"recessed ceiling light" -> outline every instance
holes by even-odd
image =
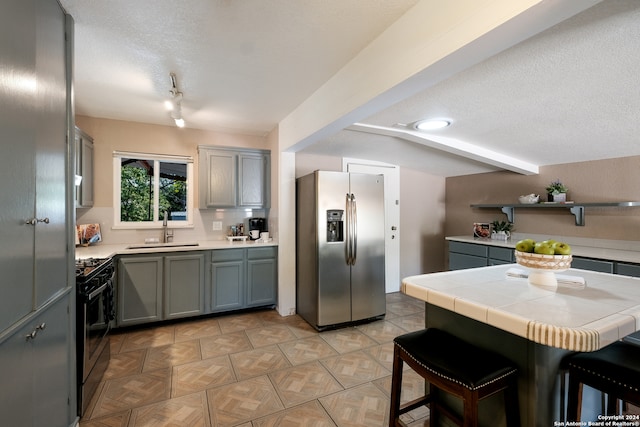
[[[445,128],[451,124],[451,122],[447,120],[441,119],[430,119],[428,120],[424,120],[415,122],[414,127],[416,130],[433,130]]]

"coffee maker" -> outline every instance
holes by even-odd
[[[250,240],[256,240],[260,238],[260,232],[267,231],[266,226],[266,218],[257,217],[255,218],[249,218],[248,222],[249,228],[249,236]],[[258,230],[257,237],[254,237],[252,231],[254,230]]]

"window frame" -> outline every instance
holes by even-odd
[[[113,229],[155,229],[163,227],[163,221],[159,219],[159,188],[160,182],[159,178],[160,168],[159,166],[161,162],[186,164],[187,175],[186,188],[187,195],[186,208],[187,221],[169,220],[167,226],[171,228],[194,228],[194,184],[193,157],[189,156],[169,155],[135,152],[113,151],[113,208],[114,214]],[[153,221],[121,221],[121,168],[122,158],[127,158],[140,159],[154,162],[154,172],[153,211]]]

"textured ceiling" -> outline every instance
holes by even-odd
[[[398,123],[411,123],[427,117],[447,118],[452,121],[451,127],[429,134],[436,140],[442,137],[451,138],[533,163],[540,166],[610,158],[640,155],[640,81],[638,77],[640,66],[640,2],[636,0],[607,0],[549,29],[383,111],[359,122],[391,128]],[[370,139],[371,135],[346,130],[305,151],[316,153],[354,156],[357,150],[366,158],[397,158],[390,148],[396,144],[390,138]],[[462,175],[495,170],[495,167],[480,164],[476,161],[451,162],[451,156],[412,142],[411,157],[401,161],[407,165],[443,176]]]
[[[63,7],[75,19],[75,74],[76,112],[83,115],[169,125],[173,123],[163,105],[171,87],[169,73],[176,72],[179,88],[184,94],[182,108],[187,127],[231,131],[263,135],[274,129],[279,121],[303,101],[380,33],[418,1],[416,0],[193,0],[185,2],[170,0],[60,0]]]
[[[75,85],[77,114],[168,125],[172,123],[162,104],[170,88],[169,72],[177,73],[179,89],[184,93],[183,112],[188,127],[265,135],[415,4],[419,0],[190,0],[184,8],[176,7],[177,2],[166,0],[111,1],[87,0],[59,0],[76,21],[76,62]],[[404,138],[401,132],[395,137],[345,130],[305,148],[305,152],[385,161],[443,176],[451,176],[497,170],[497,165],[434,148],[443,137],[452,145],[457,141],[539,166],[607,158],[640,155],[640,85],[636,74],[640,66],[640,0],[606,0],[524,41],[368,117],[364,117],[358,122],[397,130],[396,123],[408,123],[431,116],[451,119],[451,127],[425,136],[425,145],[415,138]]]

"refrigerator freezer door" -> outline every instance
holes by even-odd
[[[346,210],[346,196],[349,191],[349,175],[341,172],[316,171],[317,181],[317,212],[318,260],[318,327],[348,322],[351,320],[350,268],[347,262],[346,256],[347,250],[346,245],[347,235],[343,241],[327,242],[327,211],[338,209]]]
[[[362,320],[384,315],[386,311],[385,284],[385,248],[384,231],[385,227],[384,206],[384,185],[383,176],[351,173],[350,178],[350,192],[354,195],[356,218],[352,222],[356,227],[355,258],[354,263],[351,269],[351,279],[352,321]]]

